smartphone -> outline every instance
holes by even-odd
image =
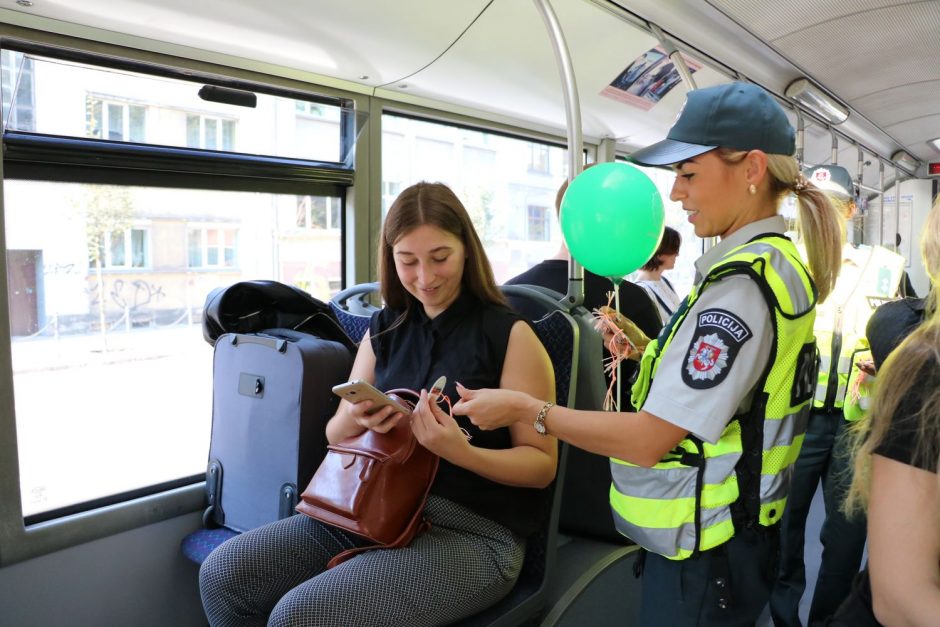
[[[337,385],[332,388],[333,393],[350,402],[355,403],[365,400],[370,400],[374,403],[373,407],[368,413],[374,413],[383,407],[389,405],[393,407],[396,411],[401,412],[407,416],[411,415],[412,411],[401,403],[393,399],[366,381],[358,380],[354,380],[349,382]]]

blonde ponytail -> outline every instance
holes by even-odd
[[[768,170],[772,177],[771,192],[778,204],[787,193],[794,193],[797,198],[799,231],[806,250],[808,264],[819,294],[819,302],[824,301],[833,290],[842,264],[842,251],[844,240],[844,219],[829,195],[807,183],[803,177],[796,161],[793,157],[781,155],[768,155]]]

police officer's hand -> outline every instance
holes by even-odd
[[[634,322],[611,307],[603,306],[596,310],[598,315],[596,327],[603,335],[605,344],[611,352],[623,353],[628,358],[639,360],[651,340]]]

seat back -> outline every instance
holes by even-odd
[[[354,285],[336,294],[329,302],[330,307],[349,337],[355,342],[359,343],[368,329],[372,313],[380,309],[367,301],[366,297],[370,294],[379,292],[379,286],[377,282]]]
[[[560,529],[563,533],[621,544],[630,544],[629,540],[620,534],[615,528],[609,505],[610,463],[608,458],[571,445],[568,452],[563,500],[560,516]],[[560,308],[574,319],[579,328],[578,365],[576,380],[568,407],[589,410],[602,410],[607,384],[603,368],[603,351],[601,335],[594,329],[594,316],[583,307],[570,305],[562,294],[543,286],[529,285],[508,285],[501,288],[516,310],[535,317]]]
[[[454,624],[460,627],[509,626],[526,623],[540,614],[546,603],[557,556],[558,529],[569,449],[568,444],[560,443],[556,479],[549,488],[549,512],[540,530],[527,539],[525,559],[520,575],[512,591],[496,604],[477,614]],[[533,323],[536,333],[546,349],[552,361],[556,386],[556,401],[563,406],[574,399],[575,391],[570,382],[577,380],[579,364],[578,359],[579,329],[574,319],[561,308],[548,313]],[[527,298],[527,293],[514,290],[518,286],[503,286],[505,294],[511,287],[515,298]]]

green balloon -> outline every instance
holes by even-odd
[[[562,200],[560,218],[561,228],[571,255],[586,269],[598,275],[613,278],[620,278],[638,269],[648,261],[659,246],[664,227],[664,211],[662,199],[655,185],[646,174],[631,165],[620,162],[600,163],[585,170],[571,181]]]

